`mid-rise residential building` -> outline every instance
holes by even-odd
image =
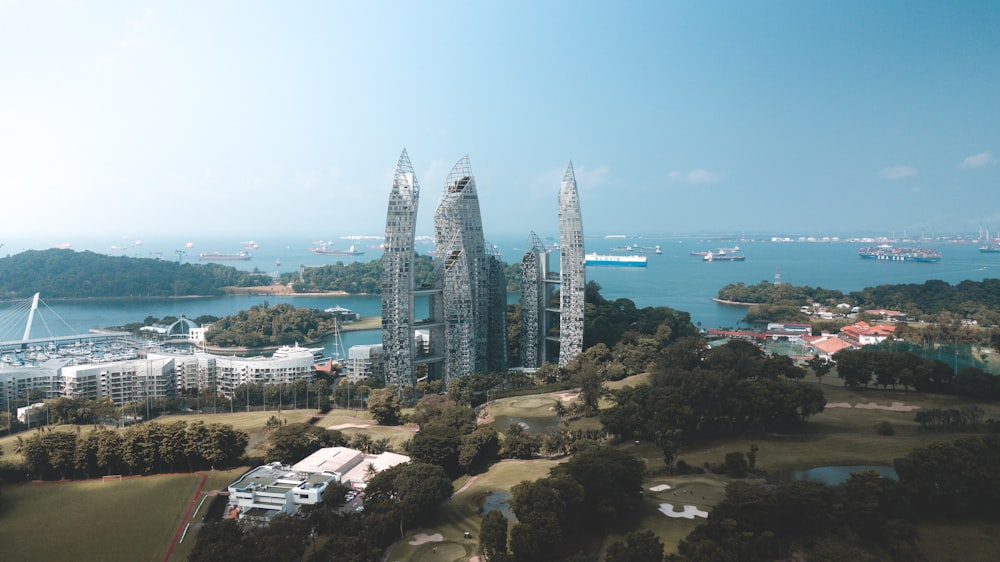
[[[383,348],[383,344],[369,344],[367,345],[356,345],[349,348],[346,370],[346,375],[349,381],[354,382],[370,377],[380,378],[384,378],[384,371]]]

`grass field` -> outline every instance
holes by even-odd
[[[197,474],[185,474],[106,481],[96,480],[25,484],[3,487],[0,515],[4,522],[0,527],[0,542],[5,560],[21,560],[76,561],[85,559],[115,561],[157,561],[162,559],[174,533],[201,479]]]

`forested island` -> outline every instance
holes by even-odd
[[[47,298],[151,297],[212,296],[224,294],[224,287],[246,287],[272,284],[272,278],[267,274],[244,272],[233,267],[210,263],[202,264],[181,263],[159,259],[110,256],[88,251],[79,252],[67,249],[50,249],[46,250],[31,250],[0,258],[0,297],[5,298],[28,298],[39,292]]]
[[[28,298],[39,292],[47,298],[177,297],[192,296],[215,296],[225,294],[227,289],[272,286],[276,281],[271,275],[260,271],[246,272],[231,266],[213,263],[182,263],[170,260],[106,255],[89,251],[76,251],[69,249],[30,250],[0,258],[0,298]],[[381,259],[367,262],[338,263],[304,269],[301,273],[283,273],[277,281],[297,293],[315,293],[341,291],[351,294],[381,294]],[[417,286],[433,282],[433,257],[418,254],[414,264]],[[505,264],[508,292],[520,291],[520,263]]]
[[[888,309],[902,312],[910,320],[930,322],[950,322],[956,318],[975,321],[980,326],[1000,326],[1000,279],[986,279],[982,281],[963,281],[954,285],[938,280],[929,280],[921,284],[882,285],[848,293],[819,287],[799,286],[762,281],[754,286],[742,283],[728,284],[717,292],[717,300],[756,305],[748,313],[748,321],[803,321],[809,318],[799,310],[803,306],[811,306],[814,302],[830,308],[843,304],[862,309]]]
[[[336,316],[331,313],[305,307],[297,307],[285,303],[274,305],[255,305],[234,315],[226,316],[212,323],[206,332],[206,341],[209,345],[219,347],[237,347],[252,348],[314,342],[336,329]]]
[[[378,259],[367,262],[338,263],[307,268],[300,273],[287,273],[279,275],[279,280],[282,284],[291,285],[295,293],[307,293],[329,291],[342,291],[352,294],[381,294],[382,261]],[[424,254],[417,254],[413,263],[415,286],[430,285],[434,280],[434,257]],[[504,262],[508,292],[520,292],[520,262],[509,264]]]

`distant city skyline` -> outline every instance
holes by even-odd
[[[48,245],[96,237],[150,239],[184,231],[192,236],[277,237],[384,233],[386,186],[392,184],[395,158],[406,148],[423,185],[442,186],[452,163],[467,153],[474,162],[484,230],[488,237],[557,234],[554,191],[572,159],[588,236],[611,234],[785,233],[807,235],[973,233],[983,227],[1000,233],[1000,209],[993,194],[1000,188],[1000,3],[822,2],[505,2],[295,2],[169,2],[121,3],[6,0],[0,2],[0,180],[4,196],[0,243],[17,239],[49,240]],[[419,236],[433,233],[431,213],[423,214],[415,228]],[[427,209],[437,206],[437,193],[424,197]]]

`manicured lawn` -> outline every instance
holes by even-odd
[[[7,486],[2,489],[0,539],[5,560],[58,560],[158,561],[162,559],[201,478],[193,473],[106,481],[97,480],[42,483]]]

